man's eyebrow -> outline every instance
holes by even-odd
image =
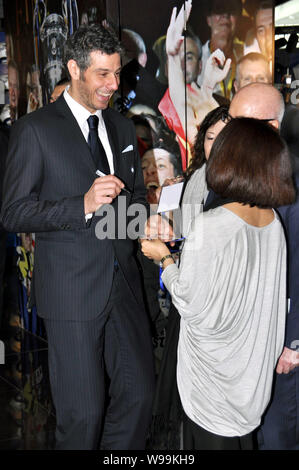
[[[117,73],[121,71],[122,69],[122,67],[120,67],[114,72],[110,69],[106,68],[104,68],[98,67],[100,68],[96,68],[95,71],[108,72],[115,73]]]

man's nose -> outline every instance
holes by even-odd
[[[116,91],[118,89],[119,85],[119,76],[118,76],[113,73],[112,73],[109,78],[109,88],[112,90]]]
[[[156,174],[157,172],[157,168],[155,164],[150,164],[147,169],[147,173],[151,175],[152,174]]]

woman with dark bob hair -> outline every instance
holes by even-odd
[[[178,351],[177,376],[178,388],[184,412],[184,448],[201,450],[234,449],[253,449],[252,433],[259,426],[262,415],[270,399],[273,373],[283,347],[286,309],[286,246],[283,228],[273,208],[294,202],[295,196],[291,165],[286,145],[275,130],[264,122],[247,118],[237,118],[230,121],[219,134],[212,148],[206,169],[208,185],[219,195],[231,202],[199,214],[193,220],[183,248],[179,267],[174,263],[167,246],[159,240],[144,240],[141,247],[145,255],[161,262],[163,269],[162,279],[172,296],[172,300],[181,317]]]

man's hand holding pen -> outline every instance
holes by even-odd
[[[93,213],[97,211],[101,206],[105,204],[110,204],[118,196],[125,186],[123,182],[118,178],[114,175],[104,175],[106,176],[101,176],[95,179],[91,187],[84,196],[84,209],[85,215]]]

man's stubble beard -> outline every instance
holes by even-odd
[[[85,82],[84,74],[80,72],[80,79],[78,83],[78,92],[81,100],[84,105],[90,109],[97,111],[98,109],[99,108],[95,107],[92,101],[92,93],[88,90],[87,89],[85,85],[84,86]]]

